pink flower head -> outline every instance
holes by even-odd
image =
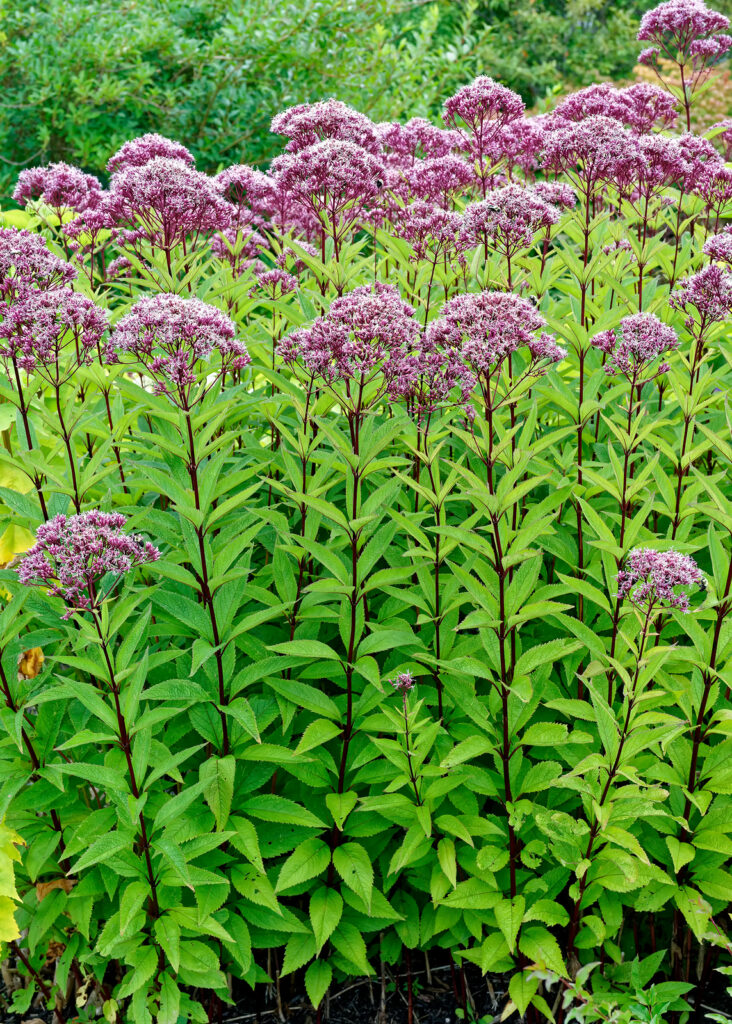
[[[713,129],[720,129],[714,137],[722,143],[724,150],[724,157],[725,161],[729,161],[732,156],[732,118],[726,118],[712,125]]]
[[[693,190],[706,174],[713,166],[722,167],[722,160],[718,152],[708,140],[688,132],[674,140],[683,163],[683,171],[680,181],[686,191]]]
[[[297,278],[280,267],[270,268],[262,267],[254,272],[260,289],[266,292],[270,298],[274,300],[284,295],[295,291],[297,287]]]
[[[48,290],[58,288],[68,284],[75,279],[77,272],[73,267],[50,251],[46,242],[42,236],[24,229],[0,228],[0,295],[5,302],[13,301],[27,289]]]
[[[471,83],[463,87],[444,103],[443,118],[448,127],[460,132],[472,156],[476,160],[484,192],[487,186],[488,170],[485,164],[490,155],[489,149],[496,136],[504,126],[524,115],[524,102],[518,94],[486,76],[479,76]]]
[[[59,384],[68,379],[81,365],[91,363],[94,350],[98,350],[102,337],[108,326],[108,312],[83,295],[65,287],[43,292],[30,289],[25,292],[19,301],[6,308],[0,328],[0,355],[11,359],[28,374],[37,371],[52,384]]]
[[[109,160],[107,164],[107,170],[112,173],[143,165],[156,157],[163,157],[169,159],[180,160],[190,166],[194,166],[195,160],[191,153],[184,145],[177,141],[169,139],[157,133],[148,133],[124,143],[121,147]]]
[[[708,162],[699,173],[694,184],[694,190],[703,200],[708,209],[719,215],[732,197],[732,170],[720,163]]]
[[[439,348],[455,348],[478,378],[485,382],[505,359],[522,346],[529,346],[536,341],[535,333],[545,326],[545,320],[529,301],[509,292],[484,291],[482,292],[456,295],[445,304],[438,319],[431,322],[427,330],[427,341]]]
[[[311,375],[321,378],[327,384],[342,381],[355,381],[362,385],[380,374],[384,391],[402,373],[404,360],[413,348],[420,332],[419,324],[414,320],[414,309],[402,301],[395,286],[379,283],[372,287],[360,286],[334,300],[325,316],[319,318],[309,327],[291,332],[278,347],[278,354],[288,363],[300,362]]]
[[[732,274],[715,263],[681,281],[679,287],[669,296],[669,306],[686,312],[693,322],[696,313],[702,329],[712,323],[723,321],[732,314]]]
[[[672,550],[663,552],[647,548],[635,548],[629,552],[623,568],[617,575],[619,599],[629,598],[631,602],[648,613],[657,606],[675,608],[684,613],[689,611],[689,596],[686,591],[678,592],[676,588],[698,586],[704,588],[706,581],[693,558]]]
[[[628,184],[628,191],[634,190],[636,198],[650,199],[672,184],[683,180],[686,172],[687,164],[677,139],[658,134],[641,135],[638,140],[638,147],[641,160],[634,177]]]
[[[639,41],[647,41],[654,44],[655,53],[644,51],[645,63],[650,63],[655,56],[663,56],[683,64],[687,63],[689,57],[716,58],[725,53],[732,41],[729,37],[719,35],[729,27],[729,18],[707,7],[703,0],[667,0],[643,15],[637,37]]]
[[[703,252],[712,259],[726,264],[732,268],[732,234],[726,231],[709,238],[704,245]]]
[[[585,88],[565,98],[555,109],[554,113],[568,121],[579,122],[590,116],[600,115],[612,118],[641,134],[649,132],[655,128],[673,127],[677,119],[674,98],[661,88],[649,83],[636,83],[623,89],[608,83],[600,83]]]
[[[509,185],[503,188],[494,190],[485,200],[467,206],[464,215],[464,232],[470,246],[481,244],[494,247],[506,257],[510,258],[523,249],[530,247],[539,231],[544,231],[559,220],[559,211],[539,197],[535,190],[524,188],[518,185]]]
[[[378,131],[369,118],[341,101],[332,98],[327,100],[293,106],[276,115],[271,121],[271,131],[275,134],[282,135],[290,139],[286,147],[288,152],[294,153],[327,139],[334,139],[351,142],[373,154],[380,154],[381,144]]]
[[[600,115],[625,123],[626,105],[623,101],[621,90],[609,83],[598,83],[589,86],[565,97],[553,111],[556,115],[568,121],[580,122],[591,116]]]
[[[416,683],[411,673],[407,671],[408,672],[399,673],[394,679],[389,681],[394,688],[399,692],[406,693],[413,689]]]
[[[634,387],[645,382],[642,378],[647,374],[651,364],[664,353],[678,347],[678,339],[673,328],[662,322],[654,313],[638,313],[623,318],[617,328],[597,334],[590,342],[607,356],[605,367],[606,372],[623,374]]]
[[[467,246],[463,233],[463,218],[460,214],[423,201],[418,200],[402,208],[396,209],[393,229],[396,235],[407,240],[412,248],[413,257],[416,261],[427,260],[433,265],[443,259],[452,260],[459,259]]]
[[[440,128],[424,118],[414,117],[404,124],[397,122],[387,122],[376,125],[381,144],[388,158],[393,156],[397,165],[410,166],[418,158],[433,159],[450,155],[462,145],[461,136],[456,132]]]
[[[101,200],[102,186],[97,178],[84,172],[77,168],[61,162],[38,167],[24,169],[20,174],[12,197],[19,203],[24,206],[30,201],[38,199],[54,209],[60,219],[67,212],[81,212],[98,205]]]
[[[409,191],[416,199],[438,203],[446,208],[451,206],[456,196],[470,188],[476,181],[474,169],[468,162],[458,156],[449,154],[443,157],[418,160],[405,173]]]
[[[109,513],[93,510],[68,517],[61,513],[38,528],[35,545],[25,554],[16,570],[21,585],[46,587],[49,594],[61,597],[66,606],[65,620],[73,613],[89,609],[96,611],[122,577],[138,566],[155,561],[160,557],[160,551],[142,537],[125,533],[126,517],[120,513]],[[112,580],[104,587],[105,577]]]
[[[227,168],[217,174],[214,179],[217,187],[227,201],[236,206],[248,206],[255,214],[271,214],[276,185],[273,179],[264,172],[244,164],[239,164]]]
[[[108,362],[115,362],[126,355],[133,356],[154,380],[156,393],[168,395],[176,404],[186,408],[190,404],[192,387],[198,382],[197,364],[208,359],[215,349],[222,357],[218,374],[241,369],[251,361],[244,343],[236,338],[235,324],[224,313],[196,298],[185,299],[173,293],[162,293],[140,299],[115,327],[107,351]]]
[[[576,195],[569,185],[558,182],[538,181],[531,185],[531,190],[548,205],[564,210],[572,209],[576,205],[577,199]]]
[[[619,90],[625,106],[624,123],[640,134],[674,127],[678,117],[674,97],[660,87],[649,83],[639,82]]]
[[[439,406],[450,403],[466,406],[476,384],[476,378],[466,365],[457,349],[446,347],[439,347],[422,335],[419,340],[415,352],[402,361],[402,371],[392,382],[389,390],[391,398],[406,400],[409,411],[419,420],[429,417]]]
[[[576,188],[589,196],[605,183],[613,183],[620,187],[635,179],[643,164],[636,137],[615,119],[602,115],[591,115],[581,122],[568,122],[565,126],[546,134],[544,168],[567,174]]]
[[[233,213],[232,207],[224,200],[212,179],[192,168],[185,161],[164,157],[154,157],[143,165],[129,167],[114,174],[110,186],[110,210],[120,224],[128,226],[129,232],[120,238],[135,248],[140,238],[167,252],[189,238],[193,245],[200,237],[229,226]]]
[[[486,154],[495,165],[504,160],[509,176],[517,166],[527,176],[532,174],[538,167],[543,150],[545,130],[543,119],[539,116],[518,118],[500,126],[493,134],[486,147]]]
[[[131,277],[134,269],[132,264],[128,258],[123,256],[119,256],[112,260],[107,267],[107,279],[111,280],[124,277],[127,278]]]
[[[524,110],[524,102],[518,94],[486,76],[477,76],[473,82],[463,87],[444,103],[443,118],[448,126],[464,135],[466,127],[474,142],[486,142],[491,133],[498,127],[523,116]]]
[[[536,363],[541,362],[547,364],[555,363],[561,361],[567,357],[567,350],[557,344],[555,337],[549,333],[543,332],[538,338],[528,343],[532,359]]]
[[[364,217],[368,207],[378,199],[385,173],[382,162],[370,153],[354,143],[338,139],[329,138],[303,149],[277,157],[273,162],[271,170],[281,191],[316,217],[323,227],[327,227],[333,232],[334,238],[339,239]]]

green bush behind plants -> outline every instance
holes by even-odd
[[[636,1],[598,3],[594,0],[543,0],[413,3],[408,0],[315,0],[293,3],[280,0],[45,0],[3,0],[0,54],[0,189],[7,194],[19,167],[63,159],[95,173],[103,172],[108,154],[127,139],[152,130],[186,141],[205,171],[242,161],[259,165],[277,152],[278,142],[268,133],[271,114],[289,105],[336,95],[378,120],[437,115],[443,97],[478,73],[489,73],[522,94],[531,106],[560,88],[629,76],[636,58],[635,32],[642,5]]]

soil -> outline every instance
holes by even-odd
[[[469,1008],[468,1019],[486,1024],[498,1024],[506,996],[506,976],[482,976],[477,969],[466,967],[464,996],[460,972],[445,965],[431,967],[429,980],[425,969],[417,970],[415,964],[412,974],[412,1011],[410,1016],[408,983],[405,975],[386,972],[383,1005],[381,979],[362,980],[335,986],[318,1013],[312,1009],[304,993],[288,992],[283,981],[278,1008],[275,987],[259,986],[256,994],[247,988],[234,994],[239,997],[234,1006],[210,1005],[209,1009],[211,1024],[278,1024],[284,1019],[289,1024],[460,1024],[464,1019],[462,1008],[464,1002]],[[711,1012],[723,1013],[732,1021],[732,999],[726,993],[725,979],[717,975],[704,992],[690,993],[689,1002],[694,1009],[689,1024],[701,1024]],[[58,1024],[51,1013],[33,1007],[22,1016],[7,1013],[5,997],[0,988],[0,1024]],[[75,1018],[67,1011],[66,1022],[70,1024]]]

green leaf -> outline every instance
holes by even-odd
[[[340,922],[343,909],[343,901],[341,896],[334,888],[323,886],[314,891],[310,900],[309,911],[310,919],[316,941],[316,951],[318,956],[323,946]]]
[[[285,824],[294,824],[323,829],[327,827],[325,823],[311,812],[288,798],[273,794],[260,794],[243,802],[240,809],[244,813],[268,822],[277,822]]]
[[[326,804],[333,817],[335,823],[339,830],[343,830],[344,824],[346,819],[357,803],[358,797],[357,793],[350,791],[342,793],[330,793],[325,796]]]
[[[512,900],[503,900],[493,908],[498,925],[512,954],[515,952],[517,935],[523,919],[525,908],[525,901],[523,896],[517,896]]]
[[[176,1024],[179,1018],[180,1004],[180,990],[172,977],[166,971],[160,980],[160,1000],[159,1009],[157,1017],[157,1024]]]
[[[522,930],[519,942],[519,948],[522,953],[541,968],[547,968],[562,977],[568,977],[566,967],[557,940],[546,928],[538,926],[531,926]]]
[[[203,791],[204,797],[215,817],[217,831],[222,831],[225,827],[229,817],[233,798],[236,765],[235,758],[231,755],[221,758],[211,757],[202,763],[200,771],[200,780],[205,783]]]
[[[180,925],[165,912],[161,917],[157,918],[154,923],[155,935],[173,969],[177,974],[180,964]]]
[[[100,836],[94,840],[85,852],[72,866],[72,871],[76,874],[96,864],[104,862],[124,850],[131,851],[134,846],[134,837],[129,833],[118,831],[114,831]]]
[[[674,869],[677,874],[683,867],[694,859],[695,853],[694,846],[688,843],[683,843],[671,836],[667,836],[665,840],[672,858]]]
[[[518,972],[511,977],[509,984],[509,996],[518,1010],[519,1016],[524,1017],[527,1008],[538,989],[539,979],[535,977],[530,977],[528,973]]]
[[[326,961],[320,960],[316,960],[309,967],[305,975],[305,985],[307,994],[314,1008],[317,1009],[329,987],[332,979],[332,966]]]
[[[304,731],[294,753],[298,755],[323,745],[332,739],[341,734],[341,727],[334,722],[327,719],[319,718],[309,724]]]
[[[370,857],[362,845],[354,842],[347,842],[337,846],[333,854],[333,862],[336,869],[347,886],[363,899],[366,906],[370,909],[374,877],[373,868]]]
[[[267,649],[280,654],[318,660],[340,660],[339,655],[327,645],[319,641],[302,639],[304,640],[294,640],[269,646]]]
[[[294,850],[281,867],[275,890],[277,892],[296,886],[317,876],[327,869],[331,858],[331,853],[327,844],[318,838],[314,837],[307,839]]]
[[[366,946],[362,934],[354,925],[342,921],[331,936],[331,942],[335,948],[353,968],[353,974],[363,976],[372,976],[375,972],[367,960]]]
[[[313,959],[316,950],[315,939],[311,933],[301,934],[297,933],[292,936],[287,940],[280,978],[297,970]]]

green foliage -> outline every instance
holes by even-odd
[[[144,365],[95,363],[77,369],[61,388],[68,432],[42,376],[27,375],[27,421],[15,378],[1,376],[0,499],[12,534],[6,560],[28,547],[44,516],[82,507],[119,510],[163,552],[88,612],[62,618],[62,603],[3,568],[0,622],[0,815],[26,844],[16,871],[27,986],[15,995],[13,1009],[25,1013],[37,985],[48,1002],[80,979],[106,1001],[109,1017],[138,1024],[207,1021],[203,1000],[231,1001],[231,979],[250,987],[298,974],[312,1005],[320,1005],[331,983],[368,975],[416,950],[510,975],[508,1011],[551,1013],[550,989],[558,981],[586,1010],[584,1019],[651,1020],[682,1010],[693,958],[725,943],[716,922],[732,901],[732,786],[729,700],[732,531],[726,323],[698,326],[669,306],[670,280],[699,269],[708,225],[696,197],[656,196],[642,217],[608,184],[592,216],[579,205],[512,261],[514,287],[526,283],[571,355],[540,374],[522,346],[474,401],[475,417],[447,401],[422,418],[368,380],[355,396],[342,382],[326,387],[273,353],[283,335],[326,310],[345,284],[397,283],[425,325],[448,295],[508,285],[504,259],[481,246],[429,278],[384,228],[302,260],[293,292],[272,299],[248,268],[238,277],[198,239],[168,261],[142,242],[133,276],[111,283],[92,260],[75,284],[118,319],[142,296],[174,290],[229,311],[252,355],[251,367],[224,374],[215,356],[196,365],[195,400],[180,408],[152,387]],[[590,338],[641,306],[672,321],[681,339],[668,368],[633,388],[608,376]],[[632,547],[693,554],[708,580],[688,615],[669,607],[651,614],[618,597],[617,574]],[[58,224],[37,207],[22,218],[62,254]],[[261,258],[270,266],[293,239],[272,236]],[[42,976],[48,952],[62,947],[50,987]],[[397,692],[390,682],[409,671],[417,686]],[[631,236],[638,259],[614,243]],[[666,968],[674,976],[642,994]]]

